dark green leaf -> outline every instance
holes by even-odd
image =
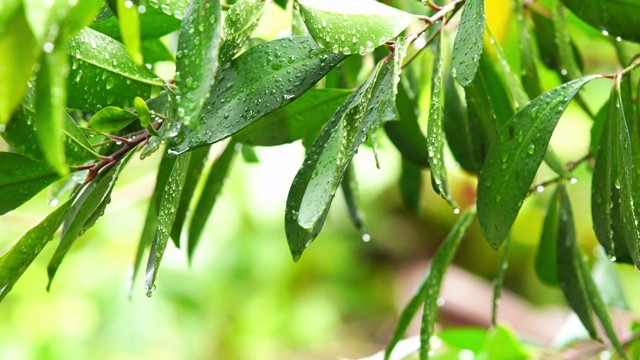
[[[207,176],[204,187],[195,207],[191,220],[188,233],[188,245],[187,250],[189,259],[192,259],[196,247],[199,241],[206,222],[210,215],[219,195],[230,168],[236,152],[234,143],[230,142],[228,146],[216,161],[212,165]]]
[[[463,169],[471,173],[479,173],[482,165],[475,151],[474,142],[475,137],[471,131],[465,104],[461,100],[452,77],[448,77],[445,86],[445,100],[443,126],[448,145],[453,155]]]
[[[468,126],[469,132],[471,139],[472,153],[475,158],[473,162],[478,164],[482,167],[489,152],[495,141],[497,132],[497,122],[496,117],[490,96],[492,95],[487,88],[484,78],[484,74],[481,70],[465,89],[465,93],[467,106]]]
[[[366,242],[370,241],[371,237],[366,228],[364,221],[364,215],[361,209],[361,204],[358,189],[358,184],[354,168],[352,163],[350,163],[346,170],[341,183],[341,187],[343,192],[351,220],[362,236],[362,240]]]
[[[400,193],[405,204],[413,213],[418,214],[420,211],[420,200],[422,192],[422,172],[421,168],[408,160],[402,159],[402,171],[400,176],[399,185]]]
[[[89,126],[97,131],[104,132],[115,132],[123,129],[137,118],[137,115],[126,110],[113,106],[109,106],[102,109],[92,116],[89,122]]]
[[[160,38],[149,38],[147,39],[143,39],[141,45],[141,49],[145,63],[151,64],[155,64],[157,62],[168,61],[175,62],[175,57]]]
[[[516,18],[519,30],[519,43],[521,68],[520,73],[520,78],[523,86],[529,98],[534,98],[542,94],[542,90],[536,65],[533,44],[531,37],[531,33],[525,18],[523,10],[523,0],[516,0],[515,10]]]
[[[110,195],[119,173],[127,160],[123,160],[114,167],[108,170],[83,188],[73,203],[71,210],[68,216],[62,231],[60,242],[48,266],[49,283],[47,288],[49,289],[56,273],[63,259],[77,238],[83,234],[87,229],[93,225],[104,210],[109,200]]]
[[[565,5],[580,18],[600,31],[605,32],[612,36],[618,36],[624,39],[640,42],[640,3],[633,0],[561,0]]]
[[[582,76],[582,72],[576,59],[574,53],[572,46],[572,41],[570,37],[564,13],[564,9],[560,4],[558,0],[553,0],[551,6],[551,11],[554,30],[554,42],[558,50],[558,56],[560,75],[566,80],[572,80]]]
[[[267,115],[243,129],[234,136],[235,140],[244,144],[256,146],[274,146],[288,143],[314,135],[318,132],[339,106],[352,92],[348,90],[338,89],[311,89],[288,105]]]
[[[561,73],[561,67],[559,57],[558,46],[555,42],[555,35],[556,31],[548,9],[541,6],[530,6],[530,14],[534,24],[534,30],[539,54],[541,59],[547,68],[553,69]],[[570,45],[572,53],[579,68],[582,69],[583,65],[575,44],[572,41]]]
[[[284,9],[286,9],[288,1],[289,0],[275,0],[274,2]]]
[[[108,37],[93,30],[87,28],[71,39],[69,51],[71,58],[71,67],[68,80],[68,97],[67,106],[73,108],[93,113],[103,107],[110,106],[126,107],[132,105],[135,97],[149,98],[152,88],[162,87],[162,81],[144,66],[138,66],[133,62],[122,44]]]
[[[358,53],[362,55],[369,52],[400,34],[410,23],[416,20],[416,16],[372,0],[351,0],[347,2],[335,0],[298,0],[300,13],[310,34],[319,45],[336,53],[340,52],[346,54]]]
[[[150,296],[155,288],[155,283],[162,258],[168,242],[183,188],[189,160],[191,153],[177,156],[159,200],[156,237],[154,241],[155,248],[150,253],[145,275],[145,288],[147,292],[147,296]]]
[[[196,132],[187,128],[176,139],[171,148],[172,153],[181,153],[192,149],[219,141],[233,134],[269,113],[289,103],[306,91],[344,58],[344,55],[330,54],[320,48],[308,37],[289,37],[268,42],[254,47],[230,62],[228,66],[218,71],[211,93],[205,104],[200,122],[200,130]]]
[[[429,351],[430,346],[429,341],[434,332],[434,328],[437,311],[437,303],[444,274],[451,263],[456,252],[466,232],[475,218],[476,212],[475,208],[471,208],[461,216],[435,254],[431,262],[429,269],[418,288],[401,314],[391,339],[385,351],[385,360],[388,360],[397,343],[402,339],[413,318],[424,301],[424,309],[421,330],[421,356],[424,357]]]
[[[140,16],[138,8],[134,2],[130,0],[117,0],[117,10],[122,40],[131,58],[136,65],[143,65],[143,59],[141,50],[140,29]]]
[[[562,198],[560,195],[560,187],[558,187],[554,195],[551,199],[547,207],[543,226],[535,261],[535,270],[538,277],[541,281],[551,286],[558,286],[558,255],[557,255],[560,220],[559,211]]]
[[[202,0],[192,0],[185,14],[185,18],[180,29],[176,59],[176,72],[175,76],[176,88],[176,114],[183,124],[197,130],[199,126],[198,122],[204,103],[204,99],[208,98],[214,81],[218,59],[218,50],[220,41],[221,21],[220,1]]]
[[[221,64],[227,63],[245,46],[251,34],[258,25],[260,19],[264,11],[266,2],[258,0],[239,0],[227,11],[222,30],[222,36],[223,40],[220,45],[219,60]]]
[[[490,150],[480,175],[478,187],[478,216],[484,235],[495,249],[504,241],[519,211],[546,151],[551,136],[560,117],[572,99],[583,85],[598,76],[587,76],[562,85],[533,100],[506,123],[499,131],[497,142]]]
[[[453,47],[451,69],[452,74],[459,84],[465,87],[471,83],[475,76],[483,49],[483,42],[485,23],[485,15],[484,0],[467,0],[463,9],[461,17]]]
[[[0,200],[0,216],[18,207],[30,199],[50,184],[59,179],[58,174],[43,163],[15,153],[0,152]]]
[[[6,253],[0,259],[0,302],[9,293],[13,286],[39,253],[40,253],[46,244],[51,240],[71,209],[73,199],[70,199],[51,213],[41,222],[30,230]]]
[[[434,185],[434,190],[454,208],[459,211],[458,207],[451,195],[449,187],[446,169],[444,162],[444,138],[442,129],[443,107],[443,60],[444,56],[440,42],[443,40],[443,32],[441,32],[439,37],[435,42],[434,46],[436,54],[436,58],[433,65],[431,91],[431,97],[428,126],[427,129],[427,141],[429,161],[431,172],[432,182]]]
[[[493,35],[491,31],[487,28],[491,44],[497,56],[497,62],[489,57],[489,54],[483,53],[480,62],[480,70],[484,76],[497,119],[499,128],[513,115],[529,103],[529,98],[523,87],[517,75],[513,72],[501,47]],[[503,66],[494,66],[498,63]]]

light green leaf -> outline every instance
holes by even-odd
[[[143,65],[143,58],[141,50],[140,29],[140,20],[138,8],[132,0],[117,0],[117,6],[120,32],[124,44],[131,58],[136,65]]]
[[[139,97],[134,98],[134,104],[136,111],[138,117],[140,121],[142,127],[147,128],[151,126],[151,116],[150,111],[145,101]]]
[[[252,32],[255,30],[264,11],[266,2],[261,0],[239,0],[227,11],[222,30],[222,41],[220,44],[219,60],[221,64],[225,64],[231,60],[246,44]]]
[[[334,112],[353,91],[343,89],[310,89],[293,102],[263,117],[235,134],[233,138],[240,143],[256,146],[275,146],[306,138],[317,134]]]
[[[193,212],[188,232],[188,246],[187,250],[189,259],[191,260],[201,236],[203,230],[216,202],[235,156],[236,151],[234,142],[230,142],[219,158],[215,160],[211,166],[202,191]]]
[[[232,61],[225,67],[220,69],[217,73],[213,88],[202,112],[199,131],[194,131],[187,127],[174,141],[170,151],[174,153],[182,153],[192,149],[219,141],[235,133],[266,115],[286,105],[305,92],[343,59],[343,55],[328,53],[320,48],[308,37],[290,37],[272,41],[255,46]]]
[[[485,339],[482,351],[480,353],[477,358],[481,360],[524,360],[532,358],[525,350],[523,347],[523,341],[516,338],[516,336],[509,330],[503,326],[496,326],[490,330]]]
[[[346,54],[358,53],[362,55],[372,51],[377,47],[394,38],[399,34],[412,22],[416,20],[416,16],[372,0],[352,0],[348,1],[334,0],[298,0],[300,13],[310,34],[319,45],[336,53],[340,52]]]
[[[176,114],[182,123],[196,131],[199,127],[198,120],[205,102],[209,96],[215,77],[218,60],[218,49],[220,41],[221,21],[220,1],[202,0],[192,0],[185,14],[185,18],[180,29],[176,59],[176,73],[175,77],[176,87]]]
[[[427,356],[429,348],[429,340],[434,332],[434,327],[437,310],[437,303],[444,274],[451,263],[456,252],[466,232],[475,218],[476,211],[473,207],[463,214],[451,230],[446,238],[436,252],[431,262],[429,269],[418,288],[407,305],[402,312],[396,326],[391,339],[385,351],[385,360],[388,360],[397,343],[402,339],[412,321],[420,306],[424,301],[424,310],[421,329],[421,357]]]
[[[343,178],[341,184],[342,191],[346,202],[350,218],[353,224],[360,233],[363,241],[368,242],[372,239],[364,223],[364,214],[361,210],[361,202],[359,197],[358,182],[356,176],[354,167],[351,162],[347,167]]]
[[[0,35],[4,35],[6,28],[8,22],[14,17],[22,2],[21,0],[6,0],[1,2],[0,3]]]
[[[179,19],[172,14],[166,14],[160,7],[156,8],[150,5],[155,1],[148,1],[145,13],[139,15],[140,25],[140,36],[143,41],[151,39],[157,39],[179,29],[182,23],[181,18],[181,12]],[[122,40],[119,22],[115,16],[112,16],[93,23],[90,27],[95,30],[117,40]],[[170,6],[177,5],[184,11],[188,4],[188,0],[184,1],[174,1],[169,2]]]
[[[59,175],[45,164],[41,162],[33,160],[25,156],[15,153],[0,152],[0,200],[0,216],[18,207],[30,199],[50,184],[59,179]]]
[[[600,31],[605,32],[614,37],[618,36],[624,39],[640,42],[640,3],[633,0],[561,0],[565,5],[580,18]]]
[[[115,40],[93,30],[86,28],[70,40],[69,54],[71,58],[71,67],[68,79],[68,107],[89,112],[95,112],[103,107],[110,106],[126,107],[132,105],[135,97],[149,98],[152,88],[160,88],[163,84],[161,80],[144,66],[138,66],[132,61],[123,45]]]
[[[115,132],[125,128],[128,125],[138,118],[137,115],[126,110],[112,106],[108,106],[95,113],[91,118],[89,122],[89,126],[97,131],[104,132]]]
[[[444,139],[442,127],[443,117],[443,72],[444,55],[441,44],[443,38],[442,31],[440,37],[435,40],[434,46],[436,54],[436,58],[433,65],[431,91],[431,97],[428,126],[427,129],[427,141],[429,161],[431,171],[432,183],[436,192],[444,199],[448,202],[450,206],[459,211],[459,209],[452,197],[449,187],[446,169],[444,162]]]
[[[511,118],[499,131],[497,142],[490,150],[480,175],[478,187],[478,215],[482,230],[491,245],[496,248],[504,241],[518,213],[545,153],[552,134],[559,119],[573,98],[584,84],[598,77],[596,76],[587,76],[559,86],[533,100],[525,107]]]
[[[160,10],[167,15],[173,16],[174,18],[182,20],[190,2],[189,0],[149,0],[147,3],[148,7],[147,14],[152,9]]]
[[[153,244],[148,261],[145,277],[145,288],[147,292],[147,296],[151,296],[155,287],[155,283],[163,255],[167,245],[181,196],[189,160],[191,154],[187,153],[176,157],[174,164],[168,177],[159,202],[156,237]]]
[[[484,0],[467,0],[463,9],[461,17],[453,47],[451,69],[452,74],[459,84],[465,87],[471,83],[475,76],[483,49],[483,42],[485,23],[485,15]]]
[[[0,302],[10,292],[13,286],[19,279],[24,272],[39,254],[47,243],[51,240],[71,209],[73,199],[70,199],[51,213],[41,222],[30,230],[6,253],[0,259]]]

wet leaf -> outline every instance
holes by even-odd
[[[129,111],[113,106],[108,106],[95,113],[91,118],[89,122],[89,126],[97,131],[104,132],[115,132],[121,130],[138,118],[137,115]]]
[[[504,241],[519,211],[546,151],[550,138],[561,115],[582,86],[598,76],[587,76],[560,86],[536,98],[509,120],[499,131],[497,142],[490,150],[480,175],[478,187],[478,216],[484,235],[495,249]]]
[[[410,23],[416,20],[416,16],[372,0],[352,0],[347,2],[338,0],[298,0],[300,13],[310,34],[319,45],[336,53],[350,54],[355,53],[364,54],[372,51],[377,47],[392,39],[402,32]]]
[[[592,183],[592,215],[594,230],[599,241],[609,255],[624,260],[628,253],[636,266],[640,267],[640,235],[638,231],[636,214],[634,213],[633,156],[631,139],[622,103],[619,84],[616,84],[612,91],[597,154]]]
[[[361,234],[363,241],[367,242],[371,240],[371,238],[364,223],[364,214],[361,209],[361,202],[359,197],[358,182],[356,177],[355,170],[352,163],[350,163],[347,168],[341,183],[342,192],[343,192],[351,221]]]
[[[176,115],[183,124],[197,130],[199,126],[198,122],[202,109],[209,94],[214,81],[218,60],[218,49],[220,41],[221,21],[220,1],[202,0],[192,0],[186,11],[184,20],[180,29],[176,59],[175,89],[176,99]]]
[[[640,5],[637,1],[629,0],[562,0],[565,5],[580,18],[600,31],[605,31],[612,36],[618,36],[624,39],[640,42]]]
[[[447,77],[445,88],[445,104],[444,109],[443,128],[447,142],[452,153],[456,160],[464,170],[470,173],[479,173],[482,165],[479,157],[475,151],[474,142],[474,138],[476,134],[472,133],[466,107],[459,95],[452,77]]]
[[[220,44],[219,60],[221,64],[227,63],[245,46],[249,39],[252,32],[255,30],[264,11],[266,2],[259,0],[239,0],[227,11],[222,29],[222,41]]]
[[[160,88],[163,84],[161,80],[144,66],[138,66],[133,62],[122,44],[96,31],[86,28],[70,40],[69,54],[71,58],[71,67],[68,79],[68,107],[93,113],[103,107],[110,106],[126,107],[132,105],[135,97],[149,98],[152,88]]]
[[[523,0],[516,0],[515,11],[519,34],[519,43],[521,70],[520,71],[520,78],[523,86],[529,98],[534,98],[542,94],[542,90],[535,60],[536,58],[534,51],[533,43],[531,37],[531,33],[525,18],[523,8],[524,5]]]
[[[177,12],[181,17],[176,17],[172,14],[167,14],[171,10],[163,11],[158,4],[157,8],[151,5],[155,1],[148,1],[145,13],[139,15],[140,27],[140,37],[143,42],[149,39],[157,39],[179,29],[182,22],[182,12]],[[119,20],[114,16],[95,22],[90,25],[93,30],[97,31],[117,40],[121,40],[120,26]],[[170,6],[178,5],[180,9],[175,11],[185,11],[189,1],[174,1],[168,2]],[[164,0],[162,5],[167,5]]]
[[[455,209],[459,209],[451,195],[449,187],[446,169],[444,162],[444,139],[442,127],[443,109],[443,58],[444,56],[440,42],[443,38],[442,31],[440,36],[435,42],[436,60],[435,58],[432,72],[431,97],[428,126],[427,129],[427,141],[429,161],[431,172],[432,182],[435,191]]]
[[[429,269],[418,288],[401,314],[391,339],[385,351],[385,360],[389,359],[391,353],[398,342],[402,339],[420,306],[424,301],[424,309],[420,334],[421,342],[420,352],[422,357],[427,355],[430,347],[429,340],[434,333],[434,326],[438,308],[437,304],[444,275],[452,260],[466,232],[475,218],[476,212],[473,207],[463,214],[451,230],[446,238],[440,246],[432,259]]]
[[[187,251],[189,259],[191,260],[201,236],[207,221],[212,211],[218,197],[221,192],[224,182],[228,174],[236,152],[234,143],[230,142],[220,157],[213,162],[205,181],[203,189],[193,211],[188,232],[188,240]]]
[[[484,0],[467,0],[463,9],[456,35],[453,47],[451,66],[451,71],[453,76],[461,86],[465,87],[471,83],[475,76],[483,49],[483,42],[485,23],[485,17]]]
[[[176,157],[174,164],[168,177],[166,183],[159,201],[156,238],[154,239],[155,249],[150,254],[145,275],[145,288],[147,292],[147,296],[151,296],[152,292],[155,287],[155,283],[162,258],[168,242],[183,188],[189,160],[191,154],[189,153]]]
[[[479,164],[480,168],[484,164],[491,148],[496,140],[497,128],[497,120],[493,105],[490,96],[492,95],[486,86],[484,72],[480,71],[465,89],[465,95],[467,106],[467,121],[471,143],[472,153],[474,157],[473,163]]]
[[[310,89],[290,104],[263,117],[235,134],[234,139],[241,143],[256,146],[276,146],[312,136],[318,133],[322,127],[340,105],[353,92],[349,90],[337,89]]]
[[[40,253],[46,244],[52,239],[59,228],[70,211],[73,199],[70,199],[51,213],[41,222],[30,230],[6,253],[0,259],[0,302],[10,292],[13,286],[33,261]]]
[[[534,31],[538,50],[541,59],[545,66],[561,73],[561,67],[559,57],[558,46],[555,42],[555,35],[556,31],[552,20],[550,12],[547,8],[538,6],[529,6],[531,18],[534,24]],[[583,65],[582,60],[575,44],[571,41],[570,45],[575,62],[582,71]]]
[[[560,217],[559,214],[562,197],[560,192],[561,190],[559,186],[554,195],[550,200],[546,210],[546,213],[542,230],[535,260],[535,270],[539,279],[546,284],[552,286],[558,286],[558,254],[557,256],[559,229],[560,224],[559,221]]]
[[[46,187],[60,178],[59,175],[45,164],[41,162],[33,160],[25,156],[15,153],[0,152],[0,200],[0,216],[18,207],[30,199]]]
[[[399,185],[400,193],[405,204],[409,210],[416,214],[420,213],[420,200],[422,192],[422,172],[421,168],[408,160],[402,159],[402,170],[399,181]]]
[[[559,73],[566,80],[572,80],[582,76],[582,72],[573,52],[572,43],[569,33],[564,13],[564,9],[560,4],[559,0],[553,0],[551,4],[551,10],[554,32],[554,42],[558,50]]]
[[[77,238],[82,235],[89,227],[93,225],[108,203],[114,185],[121,170],[127,160],[123,160],[114,167],[108,170],[93,181],[85,186],[77,196],[67,217],[62,230],[60,241],[53,256],[49,263],[48,268],[49,283],[47,288],[50,288],[54,277],[63,259]]]
[[[235,133],[266,115],[288,104],[306,91],[344,58],[343,54],[331,54],[320,48],[308,37],[290,37],[272,41],[255,46],[232,61],[225,67],[218,70],[211,94],[205,104],[200,121],[200,128],[197,132],[187,128],[176,138],[171,147],[171,153],[182,153],[192,149],[219,141]]]
[[[120,33],[122,37],[122,41],[130,56],[134,63],[138,65],[143,65],[143,58],[141,50],[140,27],[140,15],[137,7],[132,0],[117,0],[117,6],[120,29]]]

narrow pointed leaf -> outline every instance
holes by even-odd
[[[143,58],[141,50],[140,27],[140,16],[138,8],[134,2],[130,0],[117,0],[118,16],[122,40],[132,60],[138,65],[143,65]]]
[[[372,0],[351,0],[347,2],[339,0],[298,0],[300,13],[310,34],[319,45],[334,52],[340,52],[346,54],[358,53],[362,55],[372,51],[377,47],[394,38],[398,35],[412,22],[416,20],[416,16]]]
[[[265,8],[266,2],[261,0],[239,0],[227,11],[222,29],[222,41],[220,44],[219,60],[221,64],[227,63],[245,46],[249,39],[251,34],[257,26]]]
[[[364,214],[361,209],[361,204],[358,189],[358,184],[354,168],[352,163],[350,163],[346,170],[342,181],[341,186],[348,210],[351,221],[361,234],[362,240],[366,242],[370,241],[370,236],[364,223]]]
[[[140,37],[143,42],[149,39],[159,38],[179,29],[182,22],[182,14],[187,7],[189,0],[169,1],[162,0],[160,5],[157,1],[148,1],[144,14],[139,14],[140,30]],[[91,28],[112,38],[118,40],[122,40],[122,36],[120,30],[120,23],[116,16],[110,16],[110,17],[98,20],[90,25]],[[174,11],[178,16],[174,16]]]
[[[71,209],[72,201],[74,200],[70,199],[51,213],[41,222],[30,230],[6,253],[0,257],[0,302],[10,292],[13,286],[32,262],[40,253],[46,244],[51,240]]]
[[[175,77],[176,87],[176,106],[177,116],[181,119],[182,123],[194,129],[198,128],[198,121],[205,101],[209,96],[215,77],[215,71],[218,61],[218,50],[220,41],[221,23],[221,16],[220,1],[200,0],[191,0],[179,33],[178,47],[176,55],[176,73]]]
[[[288,105],[267,115],[238,132],[233,138],[240,143],[255,146],[275,146],[306,138],[317,134],[334,112],[353,91],[338,89],[310,89]]]
[[[492,103],[483,72],[478,72],[473,80],[465,89],[465,95],[467,106],[467,119],[472,148],[473,150],[474,162],[482,166],[485,162],[489,152],[496,140],[497,128],[497,122],[495,110]]]
[[[520,73],[520,78],[523,86],[529,98],[534,98],[542,94],[542,90],[538,72],[535,61],[536,59],[530,30],[526,21],[523,9],[524,5],[523,0],[517,0],[515,6],[515,11],[519,32],[519,43],[521,68]]]
[[[206,178],[204,187],[193,211],[189,226],[188,235],[187,253],[190,260],[192,259],[196,247],[202,235],[202,232],[211,213],[218,197],[221,192],[224,182],[228,174],[236,153],[235,144],[231,141],[226,149],[212,165]]]
[[[432,182],[434,185],[434,190],[455,209],[459,208],[451,196],[446,169],[444,162],[444,139],[442,127],[443,117],[443,72],[444,55],[442,49],[441,42],[443,38],[442,31],[440,37],[436,41],[434,46],[436,53],[436,58],[434,62],[432,74],[431,97],[428,126],[427,129],[427,141],[429,161],[431,172]]]
[[[445,103],[444,110],[443,129],[450,149],[453,155],[456,160],[464,170],[470,173],[479,173],[482,163],[479,157],[475,151],[474,142],[474,138],[476,134],[472,132],[467,110],[459,95],[454,81],[452,77],[448,77],[445,86]]]
[[[320,48],[308,37],[290,37],[272,41],[255,46],[232,61],[225,67],[218,71],[211,93],[205,104],[200,121],[200,128],[197,132],[187,128],[175,140],[171,148],[172,153],[181,153],[192,149],[219,141],[235,133],[266,115],[286,105],[305,92],[343,59],[343,55],[331,54]]]
[[[475,76],[483,49],[483,42],[485,23],[485,15],[484,0],[468,0],[464,6],[454,42],[452,56],[451,71],[453,76],[461,86],[465,86],[469,85]]]
[[[573,52],[572,43],[567,26],[567,22],[565,18],[564,9],[560,4],[559,0],[553,0],[551,4],[551,10],[554,29],[555,42],[558,50],[558,57],[560,74],[565,79],[572,80],[582,76],[582,72],[577,62]]]
[[[558,248],[559,224],[560,215],[559,215],[562,196],[560,196],[560,187],[558,187],[554,195],[550,200],[547,208],[539,243],[535,260],[535,270],[538,277],[541,281],[551,286],[558,286],[558,257],[557,250]]]
[[[113,106],[108,106],[95,113],[91,118],[89,122],[89,126],[97,131],[104,132],[115,132],[123,129],[139,117],[132,112]]]
[[[22,155],[14,153],[0,152],[0,200],[0,216],[18,207],[30,199],[46,187],[59,179],[59,175],[45,164]]]
[[[606,31],[612,36],[618,36],[624,39],[633,41],[640,42],[640,5],[637,1],[629,0],[562,0],[565,5],[580,18],[595,28],[600,31]]]
[[[552,134],[559,119],[573,98],[582,86],[598,76],[587,76],[559,86],[533,100],[513,117],[500,129],[497,141],[490,151],[481,172],[478,187],[478,215],[482,230],[491,245],[496,248],[504,241],[518,213],[545,153]]]
[[[421,168],[408,160],[402,159],[402,170],[399,181],[399,188],[402,199],[409,210],[416,214],[420,213],[420,200],[422,192],[422,172]]]
[[[71,60],[71,66],[67,83],[69,95],[67,101],[68,107],[89,112],[93,112],[107,106],[115,106],[122,107],[131,106],[136,96],[146,98],[150,96],[152,88],[160,88],[163,84],[159,78],[144,66],[138,66],[133,62],[122,44],[102,34],[88,28],[86,28],[70,40],[69,53]],[[96,79],[100,80],[97,84]]]
[[[150,253],[145,276],[145,287],[148,293],[155,288],[155,283],[161,262],[168,242],[180,199],[183,187],[190,154],[185,154],[176,157],[174,164],[168,177],[159,203],[157,225],[158,224],[155,242],[156,246],[155,250]]]
[[[136,97],[134,100],[134,104],[136,112],[142,127],[146,128],[150,127],[151,123],[151,115],[148,106],[142,98]]]

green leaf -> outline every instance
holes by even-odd
[[[388,345],[385,351],[385,360],[388,360],[395,346],[403,337],[413,318],[424,301],[424,309],[420,334],[421,342],[420,354],[423,359],[427,355],[430,347],[429,340],[434,333],[434,326],[438,308],[437,303],[444,274],[451,263],[456,252],[466,232],[475,218],[476,213],[475,208],[471,208],[461,216],[448,235],[436,252],[432,260],[428,271],[421,283],[402,313]]]
[[[598,30],[604,32],[606,31],[609,35],[637,42],[640,42],[640,3],[633,0],[561,0],[565,5],[580,18]]]
[[[108,106],[95,113],[91,118],[89,122],[89,126],[97,131],[104,132],[115,132],[121,130],[138,118],[137,115],[126,110],[112,106]]]
[[[372,239],[364,223],[364,214],[361,210],[361,204],[358,189],[358,182],[356,176],[354,167],[352,163],[350,163],[347,168],[341,183],[342,192],[343,192],[351,221],[361,234],[363,241],[368,242]]]
[[[152,64],[159,62],[166,61],[175,62],[175,58],[171,51],[167,47],[163,41],[159,38],[148,38],[142,40],[141,46],[141,50],[144,58],[145,63]]]
[[[399,34],[412,22],[416,20],[416,16],[372,0],[352,0],[347,2],[338,0],[298,0],[300,13],[310,34],[319,45],[336,53],[350,54],[355,53],[364,54],[372,51],[377,47],[394,38]]]
[[[540,57],[546,67],[556,70],[561,74],[561,68],[559,56],[558,46],[555,42],[556,31],[548,9],[544,7],[536,6],[530,6],[530,14],[534,24],[534,30],[537,43],[537,46]],[[571,41],[570,46],[573,52],[572,53],[579,68],[583,68],[582,60],[578,51],[574,43]]]
[[[600,140],[594,171],[592,183],[592,215],[594,230],[599,241],[609,255],[616,258],[620,256],[621,260],[630,255],[636,267],[640,266],[640,236],[637,226],[637,219],[634,210],[634,185],[633,155],[631,138],[624,113],[619,84],[615,84],[611,94],[603,131]]]
[[[200,0],[192,0],[185,14],[185,18],[180,29],[176,59],[175,89],[176,97],[176,108],[177,116],[183,124],[197,130],[199,126],[198,121],[205,101],[209,96],[214,79],[218,60],[218,49],[220,41],[221,21],[220,1]]]
[[[210,146],[204,146],[206,147],[199,148],[191,152],[182,192],[176,215],[170,234],[175,246],[179,248],[182,230],[184,224],[189,211],[193,196],[200,181],[203,170],[206,164]]]
[[[0,152],[0,200],[0,216],[18,207],[30,199],[50,184],[59,179],[59,175],[45,164],[41,162],[33,160],[25,156],[15,153]]]
[[[37,74],[35,86],[35,109],[34,123],[36,138],[47,163],[62,176],[68,173],[64,144],[64,126],[66,114],[65,106],[67,95],[66,79],[69,71],[66,49],[67,45],[65,37],[63,33],[55,42],[55,47],[48,52],[45,50],[41,62],[41,67]]]
[[[529,98],[534,98],[542,94],[542,90],[535,60],[536,58],[534,51],[533,43],[531,37],[531,33],[526,21],[523,10],[523,0],[516,0],[515,11],[519,32],[520,64],[521,62],[520,78],[523,86]]]
[[[451,69],[452,75],[460,85],[465,87],[471,83],[475,76],[483,49],[483,42],[485,23],[485,17],[484,0],[467,0],[463,9],[456,35],[453,47]]]
[[[306,138],[317,134],[322,127],[340,105],[353,92],[349,90],[337,89],[310,89],[293,102],[263,117],[235,134],[233,139],[241,143],[256,146],[275,146]]]
[[[211,94],[205,104],[200,121],[200,129],[196,132],[187,127],[174,141],[170,150],[173,153],[182,153],[192,149],[219,141],[235,133],[266,115],[286,105],[305,92],[343,59],[344,55],[328,53],[320,48],[308,37],[290,37],[272,41],[255,46],[232,61],[225,67],[218,70]]]
[[[15,11],[12,17],[8,18],[5,24],[6,28],[11,30],[0,33],[0,76],[1,79],[0,84],[0,125],[6,123],[21,101],[28,89],[28,81],[32,73],[32,69],[40,54],[41,48],[37,43],[35,38],[30,29],[22,10],[23,6],[19,6]],[[20,52],[15,50],[20,48]]]
[[[267,2],[259,0],[239,0],[227,11],[222,29],[222,41],[220,44],[219,60],[221,64],[225,64],[231,60],[247,43],[251,34],[256,28],[263,13]]]
[[[535,270],[538,277],[541,281],[551,286],[558,286],[558,253],[557,255],[560,220],[559,214],[562,197],[560,194],[560,187],[558,187],[554,195],[550,200],[546,210],[546,213],[538,247],[535,260]]]
[[[502,326],[497,326],[490,330],[486,337],[482,352],[478,355],[478,359],[504,360],[524,360],[532,358],[525,350],[523,347],[523,342],[515,337],[515,335],[508,329]]]
[[[567,23],[564,14],[564,9],[560,4],[559,0],[553,0],[551,3],[551,10],[554,32],[554,42],[558,50],[558,56],[560,75],[566,80],[572,80],[582,76],[582,72],[573,52],[572,43],[567,26]]]
[[[475,135],[471,130],[466,107],[459,95],[454,81],[452,77],[447,77],[445,85],[445,104],[444,108],[443,129],[450,149],[453,155],[463,169],[471,173],[479,173],[482,164],[475,151],[474,142]]]
[[[422,169],[414,163],[404,159],[402,159],[402,169],[399,181],[399,187],[401,196],[407,208],[417,215],[420,211],[420,201],[422,190]]]
[[[427,132],[427,141],[429,161],[431,171],[432,183],[436,192],[444,199],[448,202],[450,206],[459,212],[459,209],[452,197],[449,187],[446,169],[444,162],[444,139],[442,127],[443,117],[443,101],[444,101],[442,88],[443,76],[443,62],[444,55],[442,49],[441,42],[443,38],[442,31],[439,38],[435,40],[435,46],[436,58],[433,65],[431,91],[431,99]]]
[[[188,244],[187,251],[190,261],[192,258],[196,247],[200,239],[203,230],[219,195],[230,168],[236,152],[235,146],[234,142],[230,142],[219,158],[215,160],[210,169],[204,184],[205,184],[193,212],[188,232]]]
[[[559,119],[575,95],[584,84],[598,77],[596,76],[587,76],[562,85],[536,98],[509,120],[499,131],[497,142],[490,150],[480,175],[478,187],[478,215],[482,230],[491,245],[496,248],[504,241],[518,213],[545,153],[552,134]]]
[[[83,188],[74,201],[72,207],[62,231],[60,242],[48,266],[49,283],[47,289],[50,289],[54,277],[63,259],[77,238],[83,234],[87,229],[93,225],[104,210],[110,199],[111,192],[119,174],[124,165],[127,160],[122,160],[114,167],[108,170]]]
[[[117,6],[120,29],[120,33],[122,36],[122,40],[133,62],[138,65],[143,65],[143,58],[141,50],[140,29],[140,15],[137,7],[132,0],[117,0]]]
[[[496,141],[497,127],[497,120],[495,110],[490,98],[491,94],[485,82],[485,75],[481,70],[465,89],[465,94],[467,106],[467,120],[472,150],[472,154],[475,158],[473,162],[479,164],[480,168],[484,164],[491,148]]]
[[[8,22],[14,17],[22,2],[21,0],[7,0],[0,3],[0,35],[4,35],[6,28]]]
[[[13,286],[33,261],[39,254],[47,243],[51,240],[71,209],[73,199],[70,199],[51,213],[41,222],[30,230],[6,253],[0,259],[0,302],[9,293]]]
[[[188,153],[176,157],[174,164],[168,177],[166,183],[159,201],[156,238],[149,257],[145,275],[145,288],[147,292],[147,296],[151,296],[155,287],[155,283],[163,255],[167,245],[172,227],[174,222],[184,183],[190,156],[192,154]]]
[[[418,122],[417,109],[417,101],[410,96],[401,81],[397,88],[396,107],[399,117],[399,121],[389,121],[384,124],[384,130],[389,138],[402,155],[403,159],[410,161],[419,167],[428,168],[429,166],[428,144]]]
[[[182,16],[180,11],[184,11],[188,5],[188,1],[175,1],[163,2],[164,7],[160,8],[159,4],[157,8],[151,5],[155,1],[148,1],[145,13],[139,15],[140,27],[140,36],[143,42],[149,39],[157,39],[179,29],[182,23],[181,18]],[[120,21],[114,16],[108,18],[95,22],[90,26],[93,30],[97,31],[117,40],[123,39],[120,32]],[[166,14],[170,11],[169,7],[176,5],[182,10],[176,10],[180,17],[175,17],[172,13]],[[167,11],[163,11],[166,7]]]
[[[585,285],[585,277],[588,273],[583,272],[581,265],[581,259],[582,255],[577,247],[574,220],[568,195],[564,186],[560,184],[555,194],[558,205],[557,252],[557,276],[559,284],[570,306],[576,313],[592,338],[597,339],[598,335],[593,320],[589,299]]]
[[[140,121],[141,127],[147,128],[151,126],[151,116],[149,108],[145,101],[139,97],[134,98],[134,104],[137,115]]]
[[[149,98],[152,89],[162,87],[163,81],[145,67],[135,65],[122,44],[96,31],[86,28],[70,40],[69,54],[71,58],[71,67],[68,79],[68,92],[67,107],[90,112],[94,112],[106,106],[126,107],[132,105],[135,97]]]

